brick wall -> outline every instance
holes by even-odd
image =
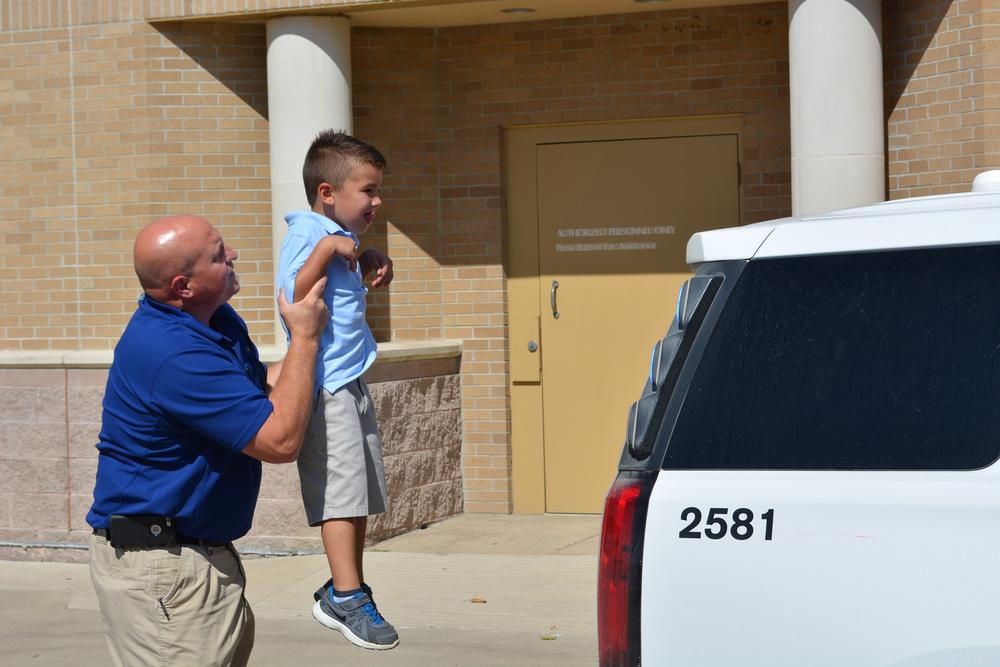
[[[784,3],[740,7],[624,15],[420,31],[356,28],[351,32],[357,131],[384,149],[392,162],[385,187],[391,251],[407,268],[398,272],[389,309],[394,339],[440,336],[463,339],[463,395],[465,507],[468,511],[508,512],[511,507],[509,421],[506,368],[506,302],[502,239],[503,229],[501,127],[512,125],[732,113],[744,113],[744,220],[750,222],[787,215],[790,210],[786,7]]]
[[[357,28],[352,31],[355,133],[378,146],[389,158],[383,212],[369,242],[387,247],[397,266],[392,292],[372,295],[371,322],[379,339],[418,340],[445,337],[465,340],[462,373],[466,509],[507,512],[511,507],[501,180],[500,127],[510,125],[728,113],[744,113],[744,220],[750,222],[787,214],[789,201],[786,4],[782,3],[433,30]],[[128,257],[136,229],[154,216],[181,210],[209,217],[240,252],[241,293],[235,301],[257,341],[266,345],[273,340],[264,27],[259,24],[208,22],[146,24],[135,2],[88,3],[85,15],[73,4],[37,1],[9,3],[0,13],[7,31],[0,34],[0,65],[5,71],[0,126],[5,143],[0,203],[9,213],[2,222],[0,332],[9,350],[111,348],[132,309],[137,290]],[[191,9],[187,3],[147,2],[140,7],[145,17],[170,17]],[[226,3],[203,3],[198,12],[226,11]]]
[[[743,115],[744,222],[783,216],[790,210],[787,61],[787,3],[776,3],[427,30],[355,28],[352,33],[355,133],[377,145],[389,158],[383,211],[369,242],[388,248],[398,268],[392,291],[371,296],[371,321],[379,340],[422,340],[443,337],[463,339],[462,394],[467,510],[508,511],[511,505],[504,273],[501,127],[513,125],[737,113]],[[271,10],[273,3],[151,1],[84,3],[17,0],[0,6],[0,135],[5,149],[0,157],[0,280],[0,332],[6,350],[111,348],[133,307],[137,290],[128,257],[136,229],[156,215],[184,210],[212,219],[239,251],[243,290],[235,302],[261,344],[273,342],[264,25],[214,22],[148,24],[145,18]],[[998,164],[998,129],[1000,42],[997,13],[979,0],[886,0],[884,7],[889,188],[893,197],[966,189],[976,171]],[[282,7],[314,5],[303,0]]]
[[[98,2],[75,2],[71,0],[6,0],[0,7],[0,30],[26,31],[93,24],[143,20],[145,5],[158,4],[157,0],[148,0],[144,3],[127,0],[102,0]]]
[[[984,120],[984,153],[989,156],[988,161],[991,168],[1000,167],[1000,6],[995,3],[983,3],[981,14],[983,63],[982,67],[984,92],[983,96]]]
[[[1000,146],[996,129],[1000,116],[998,80],[996,65],[1000,64],[1000,20],[997,9],[988,10],[982,0],[886,0],[883,4],[883,33],[887,132],[888,190],[892,199],[935,194],[967,191],[975,175],[984,169],[1000,167]]]
[[[56,349],[107,349],[113,345],[132,311],[139,291],[131,265],[131,246],[137,229],[156,216],[182,211],[202,215],[215,222],[241,255],[238,266],[244,287],[235,302],[259,340],[272,342],[272,313],[270,195],[267,146],[265,44],[262,26],[211,24],[162,25],[158,29],[140,21],[0,33],[0,92],[0,135],[4,148],[0,161],[0,206],[5,212],[0,224],[0,278],[5,286],[0,297],[0,335],[7,350]]]
[[[391,288],[391,298],[383,291],[370,293],[369,321],[378,340],[424,340],[442,337],[441,302],[443,297],[439,264],[440,229],[439,224],[436,85],[434,32],[430,30],[394,30],[368,29],[352,31],[352,89],[354,108],[354,133],[379,148],[389,162],[383,183],[384,201],[373,229],[369,231],[364,242],[386,247],[394,262],[395,278]]]

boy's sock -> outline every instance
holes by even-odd
[[[333,601],[338,604],[350,599],[364,592],[361,588],[354,589],[346,591],[340,591],[335,588],[332,588],[332,593]]]

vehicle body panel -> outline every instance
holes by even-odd
[[[996,621],[1000,603],[1000,570],[995,559],[1000,547],[1000,473],[996,465],[985,470],[968,472],[857,472],[661,471],[651,494],[646,522],[641,603],[643,664],[699,666],[739,665],[836,666],[935,665],[1000,664],[1000,629]],[[751,508],[757,529],[749,539],[708,539],[703,518],[700,539],[680,538],[679,533],[692,522],[681,514],[688,508],[727,508],[729,526],[735,508]],[[773,508],[772,540],[764,539],[759,515]]]

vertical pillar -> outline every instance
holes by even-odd
[[[792,209],[795,216],[878,202],[885,199],[884,114],[881,35],[881,0],[789,0],[789,47]]]
[[[272,19],[267,22],[267,79],[272,205],[272,228],[274,266],[277,271],[280,248],[286,231],[285,213],[308,208],[302,177],[302,168],[305,154],[311,142],[320,131],[331,128],[352,132],[350,37],[349,19],[341,17],[297,16]],[[276,315],[275,321],[276,343],[281,348],[285,343],[285,335]]]

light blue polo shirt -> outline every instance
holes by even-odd
[[[317,365],[317,383],[331,393],[362,375],[376,360],[377,346],[365,318],[367,289],[363,283],[360,263],[352,273],[347,260],[335,256],[328,265],[326,273],[328,280],[323,297],[331,315],[320,341],[320,361]],[[288,230],[280,252],[278,279],[278,288],[284,288],[287,300],[291,302],[294,297],[296,276],[316,245],[324,236],[333,234],[346,236],[358,242],[357,236],[326,217],[313,211],[296,211],[287,215]]]

